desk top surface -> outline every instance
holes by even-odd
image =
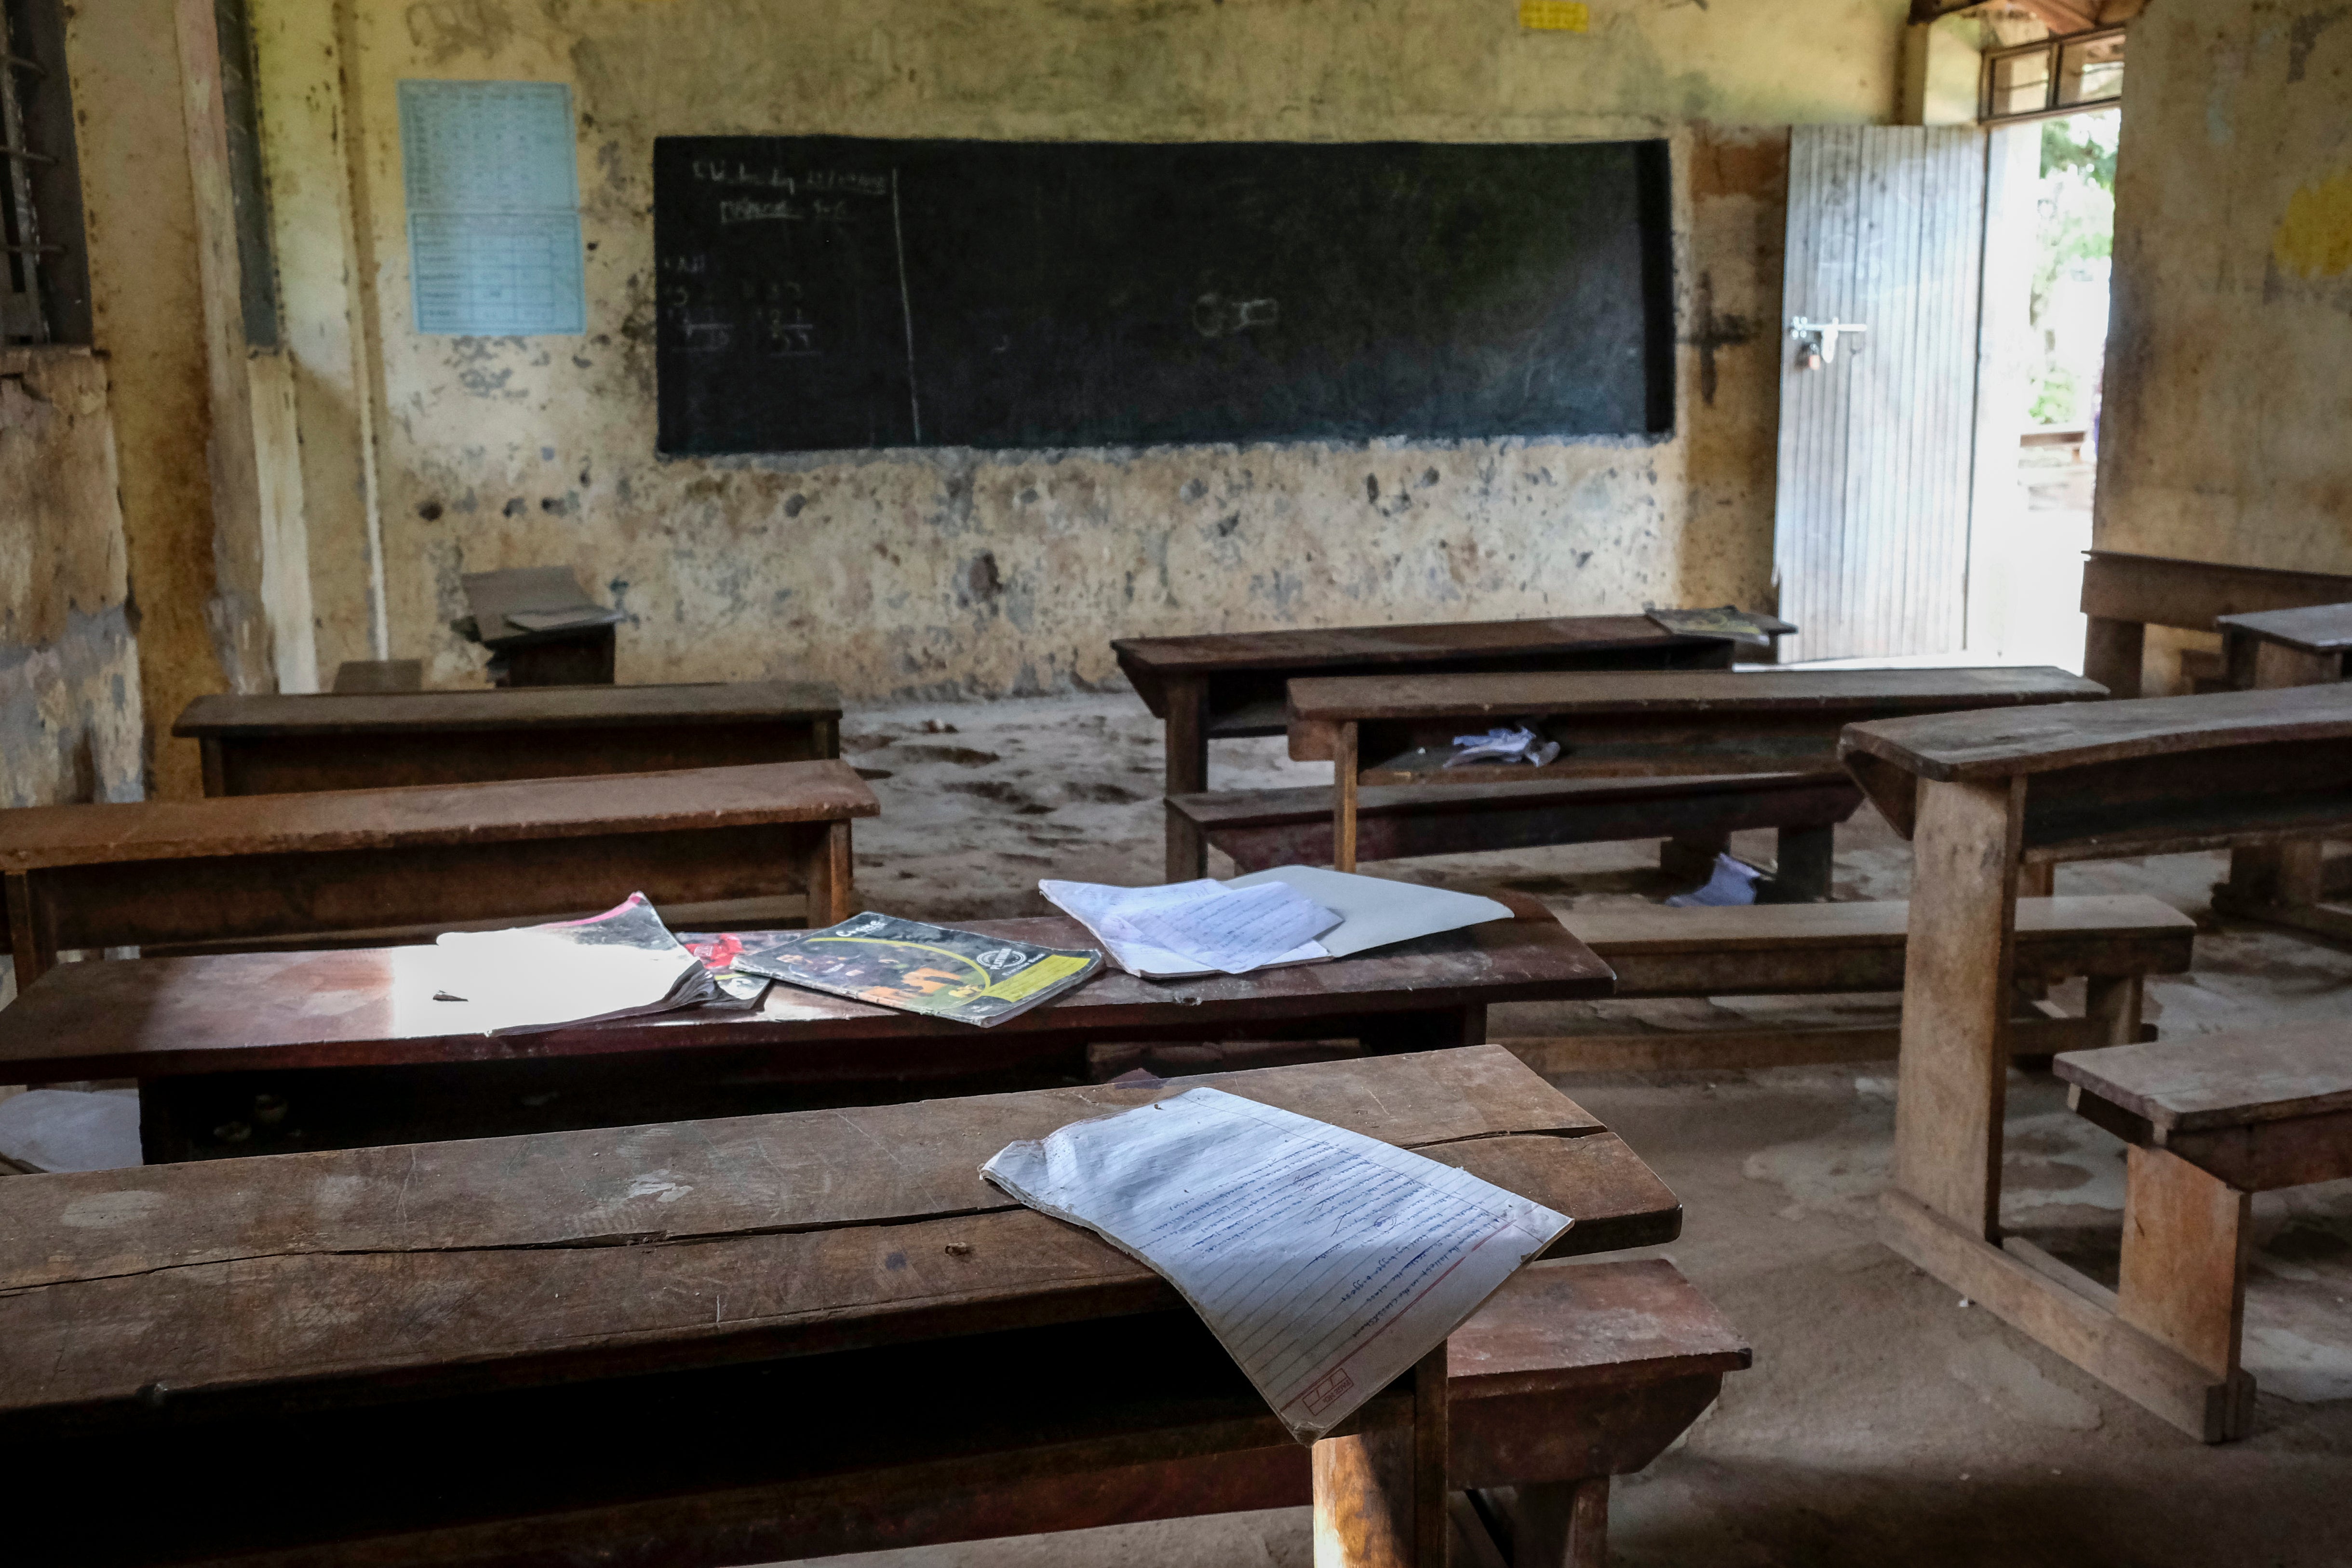
[[[836,760],[805,760],[675,771],[110,804],[59,805],[0,810],[0,871],[17,873],[67,865],[508,841],[853,819],[878,815],[878,801],[853,768]]]
[[[1513,653],[1539,654],[1720,643],[1721,637],[1668,632],[1642,614],[1273,631],[1115,640],[1111,645],[1131,675],[1139,668],[1157,675],[1229,673],[1270,673],[1322,666],[1424,662],[1435,658],[1468,658]]]
[[[838,691],[820,682],[748,682],[676,685],[569,686],[300,695],[208,695],[193,699],[173,727],[173,736],[196,738],[352,734],[731,725],[839,718]]]
[[[1847,671],[1615,671],[1434,674],[1402,676],[1302,678],[1290,682],[1289,713],[1293,721],[1332,723],[1437,718],[1468,720],[1520,716],[1682,714],[1726,715],[1913,713],[1936,710],[2074,702],[2105,697],[2105,687],[2054,668],[2041,666]]]
[[[2256,1035],[2198,1035],[2062,1054],[2053,1062],[2057,1075],[2142,1117],[2157,1127],[2183,1133],[2322,1114],[2352,1109],[2352,1030],[2339,1020],[2269,1029]]]
[[[1854,725],[1843,734],[1839,749],[1851,768],[1858,757],[1937,781],[2000,779],[2111,762],[2273,743],[2352,737],[2352,685],[2326,684],[2280,689],[2101,702],[2032,711],[1990,710],[1892,719]],[[1875,803],[1882,792],[1863,768],[1855,770]],[[2192,773],[2182,775],[2184,792],[2200,788]]]
[[[2223,629],[2314,653],[2338,653],[2352,649],[2352,602],[2221,616],[2217,623]]]
[[[1614,988],[1611,969],[1538,904],[1522,900],[1520,915],[1319,964],[1176,981],[1146,981],[1108,967],[1076,990],[986,1030],[779,984],[756,1012],[689,1010],[519,1035],[448,1034],[434,1018],[429,985],[412,970],[430,950],[413,946],[70,963],[52,968],[0,1013],[0,1082],[168,1077],[215,1071],[501,1061],[734,1048],[873,1041],[878,1071],[890,1040],[919,1041],[929,1056],[941,1039],[970,1039],[976,1049],[1019,1035],[1067,1031],[1116,1040],[1118,1029],[1283,1019],[1605,996]],[[1066,948],[1096,946],[1076,922],[1058,917],[969,923],[965,928]]]
[[[299,1388],[307,1399],[368,1398],[396,1384],[403,1395],[751,1361],[1181,1307],[1163,1280],[1090,1233],[1022,1207],[979,1176],[980,1165],[1007,1144],[1207,1083],[1424,1153],[1573,1217],[1555,1255],[1671,1240],[1680,1207],[1659,1179],[1595,1119],[1499,1048],[1490,1046],[1217,1075],[1140,1087],[1103,1086],[851,1109],[12,1178],[0,1216],[0,1416],[43,1410],[137,1414],[145,1390],[188,1403]]]

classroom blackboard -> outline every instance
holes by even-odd
[[[1454,438],[1657,434],[1673,425],[1669,179],[1664,142],[1543,144],[1024,143],[808,137],[667,137],[654,150],[659,448],[664,454],[745,454],[908,446],[1035,448],[1307,439]]]

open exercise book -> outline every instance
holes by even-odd
[[[709,967],[678,942],[641,892],[593,918],[497,931],[443,933],[431,948],[403,949],[397,962],[413,963],[424,971],[415,980],[435,1004],[420,1016],[450,1033],[514,1033],[667,1011],[710,1001],[724,995]]]
[[[1516,1270],[1571,1227],[1570,1218],[1462,1171],[1367,1136],[1213,1089],[1200,1088],[1116,1115],[1066,1126],[1042,1140],[1012,1143],[984,1165],[983,1175],[1027,1206],[1091,1230],[1166,1278],[1193,1307],[1295,1437],[1309,1443],[1330,1430],[1442,1342]]]
[[[1038,883],[1043,896],[1086,926],[1121,967],[1140,977],[1172,978],[1317,962],[1512,915],[1511,909],[1493,899],[1412,883],[1313,867],[1288,866],[1255,873],[1223,883],[1210,879],[1139,888],[1047,880]],[[1311,913],[1284,925],[1282,918],[1301,906]]]

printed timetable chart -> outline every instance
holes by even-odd
[[[403,80],[398,88],[410,249],[413,321],[420,333],[475,336],[573,334],[584,331],[584,288],[573,122],[568,85],[541,82]]]

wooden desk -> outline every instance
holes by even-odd
[[[2219,617],[2228,666],[2245,689],[2274,689],[2341,681],[2352,645],[2352,604],[2334,604]],[[2233,849],[2229,879],[2213,889],[2214,908],[2225,914],[2297,927],[2336,940],[2352,939],[2352,915],[2328,905],[2324,864],[2324,841],[2313,840]]]
[[[436,1033],[428,993],[398,979],[419,957],[415,948],[251,954],[60,966],[0,1012],[0,1082],[30,1083],[129,1077],[142,1082],[142,1137],[150,1162],[284,1149],[405,1142],[1016,1089],[1086,1081],[1090,1041],[1357,1039],[1376,1053],[1481,1043],[1487,1007],[1501,1002],[1605,997],[1613,985],[1607,967],[1533,900],[1513,897],[1520,915],[1325,964],[1174,982],[1150,982],[1108,970],[1058,1000],[984,1030],[778,985],[757,1013],[689,1012],[507,1037]],[[1053,918],[973,923],[972,929],[1056,946],[1094,945],[1075,921]],[[254,1123],[255,1098],[274,1095],[289,1108],[274,1129]],[[236,1121],[253,1127],[248,1140],[224,1144],[212,1129]]]
[[[1886,1239],[1897,1251],[2035,1338],[2189,1428],[2221,1435],[2231,1406],[2228,1383],[2056,1281],[2067,1276],[2029,1243],[2002,1236],[2000,1209],[2003,1111],[2020,866],[2305,839],[2352,824],[2352,686],[2336,685],[2106,703],[2055,710],[1967,714],[1854,726],[1841,741],[1847,764],[1871,800],[1916,849],[1899,1062],[1895,1186],[1885,1197]]]
[[[205,795],[227,796],[660,771],[837,758],[840,701],[833,686],[812,683],[757,682],[665,685],[521,687],[464,691],[282,695],[211,695],[191,701],[173,726],[173,735],[200,742]]]
[[[2150,624],[2211,632],[2224,616],[2352,601],[2352,577],[2231,565],[2094,549],[2087,554],[2080,604],[2088,620],[2084,669],[2085,676],[2106,686],[2117,698],[2139,697],[2146,627]],[[2232,668],[2234,685],[2252,685],[2245,672]]]
[[[2105,695],[2097,685],[2054,668],[2003,668],[1822,672],[1636,672],[1423,675],[1396,678],[1298,679],[1291,683],[1287,721],[1292,758],[1333,760],[1335,866],[1355,868],[1357,794],[1361,785],[1459,785],[1601,777],[1799,773],[1835,765],[1838,734],[1848,723],[1901,716],[2083,701]],[[1561,743],[1561,754],[1549,766],[1442,767],[1454,735],[1501,724],[1526,724]]]
[[[193,800],[26,808],[0,811],[0,878],[5,878],[5,927],[20,989],[39,979],[59,949],[296,939],[367,931],[431,932],[462,923],[550,918],[605,909],[635,890],[663,904],[806,894],[810,920],[824,925],[852,914],[850,821],[879,811],[871,791],[845,763],[826,760],[660,773]]]
[[[986,1453],[1049,1431],[1076,1454],[1145,1466],[1122,1495],[1064,1494],[1055,1517],[984,1518],[978,1535],[1190,1511],[1191,1498],[1153,1497],[1149,1436],[1178,1420],[1264,1424],[1267,1412],[1164,1281],[1091,1234],[1019,1207],[977,1173],[1003,1144],[1209,1083],[1424,1153],[1577,1218],[1553,1253],[1575,1256],[1672,1240],[1681,1218],[1674,1196],[1613,1134],[1496,1047],[1169,1082],[76,1175],[12,1177],[0,1216],[0,1434],[23,1495],[78,1495],[93,1472],[141,1477],[137,1508],[23,1510],[13,1522],[28,1560],[109,1563],[255,1561],[274,1551],[335,1564],[661,1563],[685,1568],[876,1549],[940,1521],[904,1521],[853,1484],[881,1462],[938,1481],[934,1510],[990,1513],[966,1495]],[[1051,1448],[1021,1477],[1032,1499],[1054,1474]],[[1318,1503],[1381,1514],[1381,1500],[1318,1492]],[[1397,1417],[1400,1388],[1365,1423]]]
[[[1113,641],[1120,665],[1153,715],[1165,720],[1166,795],[1194,794],[1208,789],[1207,744],[1210,739],[1283,734],[1286,681],[1300,675],[1400,674],[1510,670],[1729,668],[1738,645],[1727,638],[1669,633],[1643,615],[1302,630]],[[1167,880],[1181,881],[1204,875],[1206,843],[1191,821],[1169,813]]]

